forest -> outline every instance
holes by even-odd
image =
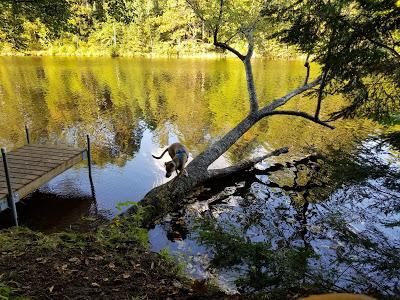
[[[59,55],[98,56],[165,56],[169,57],[190,56],[220,56],[221,52],[212,45],[212,33],[202,20],[198,19],[186,0],[150,0],[138,1],[116,0],[69,0],[12,1],[2,0],[0,4],[0,54]],[[291,58],[299,55],[293,47],[286,46],[276,40],[266,38],[272,32],[267,32],[257,40],[258,48],[257,52],[259,56]],[[247,6],[251,7],[251,1],[245,1]],[[238,47],[244,47],[244,43],[239,43]]]

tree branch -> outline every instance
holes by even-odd
[[[349,21],[347,20],[345,16],[339,15],[339,19],[348,26],[360,35],[373,44],[377,46],[385,49],[389,51],[395,56],[398,58],[400,58],[400,53],[396,51],[395,47],[391,47],[388,45],[387,45],[380,41],[376,40],[372,38],[367,34],[366,34],[361,31]]]
[[[220,0],[220,6],[218,19],[214,32],[214,37],[213,35],[214,41],[214,45],[221,48],[229,51],[236,55],[237,57],[243,61],[244,61],[245,57],[243,54],[242,54],[237,50],[228,45],[229,44],[223,43],[218,41],[218,34],[220,26],[221,20],[222,20],[223,8],[224,0]]]
[[[310,54],[307,54],[307,56],[304,66],[305,66],[307,70],[306,73],[306,77],[304,83],[304,85],[308,83],[310,72],[310,67],[309,60]]]
[[[259,112],[258,116],[261,118],[265,116],[277,108],[285,104],[292,98],[320,84],[321,80],[321,76],[319,76],[319,77],[310,83],[304,85],[292,91],[286,95],[280,98],[275,100],[271,103],[267,105],[259,111]]]
[[[286,111],[283,110],[279,111],[273,111],[265,114],[263,117],[267,116],[276,115],[285,115],[298,116],[312,121],[315,123],[322,125],[331,129],[335,129],[335,127],[311,115],[304,112],[292,111]]]
[[[321,105],[323,98],[323,94],[326,83],[326,80],[329,69],[329,65],[325,71],[324,71],[319,89],[318,94],[317,105],[314,117],[317,119],[319,119],[320,109],[321,109]]]
[[[280,148],[272,152],[265,155],[248,160],[242,162],[234,166],[232,166],[220,169],[212,169],[208,171],[209,175],[209,179],[211,179],[222,178],[241,171],[248,169],[252,167],[256,164],[267,158],[274,156],[278,156],[284,153],[288,153],[288,149],[289,148],[285,147],[284,148]]]
[[[248,41],[248,50],[244,60],[243,60],[245,67],[247,85],[249,97],[250,105],[250,113],[253,114],[257,113],[259,108],[258,100],[255,87],[253,74],[251,62],[251,58],[253,53],[254,45],[253,33],[250,31],[246,33],[246,37]]]

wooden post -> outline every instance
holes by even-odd
[[[18,226],[18,218],[17,213],[14,196],[12,189],[10,178],[6,154],[6,150],[5,148],[1,148],[2,157],[7,186],[8,192],[8,205],[12,212],[13,219],[15,227],[16,226]]]
[[[93,198],[95,198],[95,194],[94,185],[92,177],[92,170],[91,153],[91,146],[90,137],[91,136],[87,135],[87,151],[88,169],[89,177],[91,188],[91,190]]]
[[[30,144],[30,138],[29,129],[27,125],[25,125],[26,138],[27,144]]]

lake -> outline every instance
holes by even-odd
[[[196,277],[214,278],[226,290],[264,289],[266,283],[257,286],[243,279],[256,272],[251,268],[261,262],[250,256],[240,261],[218,261],[219,250],[228,251],[262,243],[269,245],[268,262],[275,260],[269,250],[288,250],[287,256],[301,254],[303,267],[313,265],[308,277],[292,279],[308,281],[320,270],[329,266],[329,283],[332,290],[349,289],[357,283],[355,290],[377,290],[390,295],[399,291],[399,270],[387,267],[396,263],[400,247],[400,232],[399,151],[383,138],[387,129],[369,120],[361,119],[333,122],[337,129],[331,130],[297,117],[273,116],[260,122],[240,139],[225,155],[215,162],[215,166],[226,166],[257,154],[288,146],[289,154],[260,163],[258,170],[203,188],[186,209],[170,215],[148,233],[153,251],[160,251],[165,247],[186,262],[186,271]],[[86,133],[91,136],[93,146],[95,200],[91,195],[86,164],[83,162],[52,180],[18,205],[21,223],[33,229],[49,232],[79,227],[83,218],[111,219],[126,208],[121,203],[140,200],[150,189],[166,181],[163,165],[167,158],[155,161],[150,154],[160,154],[170,143],[179,141],[186,145],[193,157],[239,122],[248,112],[247,91],[242,63],[233,59],[64,58],[48,57],[0,57],[0,145],[10,150],[23,145],[25,140],[24,125],[29,126],[33,142],[71,145],[84,147]],[[254,61],[254,75],[260,101],[264,105],[303,83],[305,72],[302,61],[275,61],[258,59]],[[227,245],[222,250],[204,231],[210,219],[240,237],[238,245]],[[312,113],[316,100],[303,96],[291,101],[286,107]],[[322,103],[325,116],[346,101],[338,97],[329,97]],[[3,213],[0,218],[3,227],[10,223],[8,215]],[[311,66],[311,78],[317,75],[318,66]],[[267,272],[264,266],[256,269],[259,276]],[[207,221],[197,232],[199,218]],[[234,271],[225,271],[233,265],[237,267]],[[362,253],[353,260],[354,253]]]

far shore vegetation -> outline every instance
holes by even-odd
[[[146,0],[129,2],[114,0],[99,1],[79,0],[64,1],[60,0],[51,1],[52,12],[46,5],[46,0],[42,0],[37,3],[23,2],[16,4],[11,1],[0,1],[0,55],[68,56],[106,56],[110,57],[123,56],[168,57],[190,57],[213,58],[230,55],[214,47],[212,33],[208,30],[203,21],[199,20],[185,0],[163,1]],[[270,39],[269,33],[265,31],[265,36],[260,36],[257,40],[257,49],[256,56],[261,57],[291,59],[300,56],[295,47],[284,45],[275,39]],[[237,49],[244,49],[246,45],[236,44]]]

